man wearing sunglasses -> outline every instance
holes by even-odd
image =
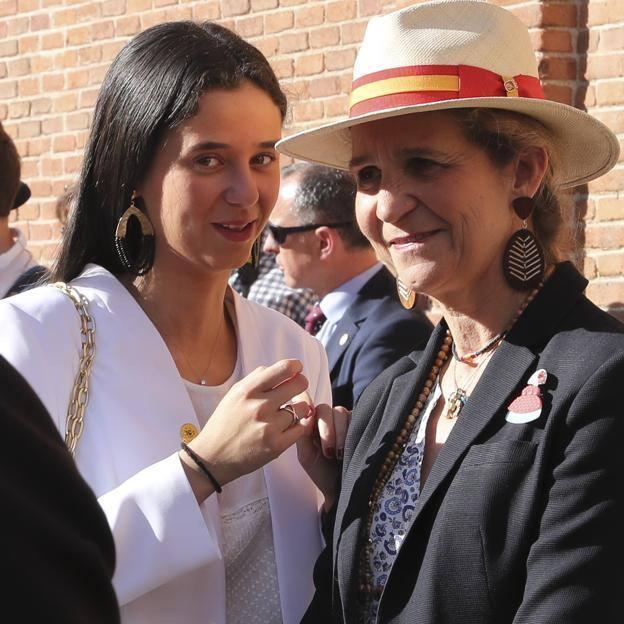
[[[293,288],[310,288],[320,300],[308,316],[307,328],[325,345],[328,356],[334,404],[352,409],[364,388],[383,370],[427,339],[432,326],[421,312],[404,309],[399,302],[393,277],[380,262],[355,221],[355,182],[349,173],[316,165],[296,164],[282,169],[282,185],[277,203],[271,215],[264,251],[275,254],[277,263],[284,273],[285,284]]]

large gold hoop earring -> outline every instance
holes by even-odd
[[[396,278],[397,292],[400,301],[404,308],[408,309],[412,309],[416,304],[418,296],[416,292],[410,289],[403,283],[399,277]]]
[[[148,217],[135,205],[135,197],[133,193],[130,205],[118,221],[114,239],[116,251],[120,261],[126,270],[134,275],[139,276],[146,274],[153,267],[155,245],[153,227]],[[131,250],[127,236],[128,224],[131,218],[137,219],[142,234],[138,242],[134,246],[138,248]]]

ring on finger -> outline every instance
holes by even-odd
[[[284,410],[288,412],[292,415],[292,419],[291,426],[297,423],[300,419],[295,410],[295,409],[292,404],[286,404],[282,406],[281,405],[280,410]]]

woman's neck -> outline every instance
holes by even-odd
[[[229,377],[236,363],[236,332],[224,306],[229,272],[198,274],[191,271],[176,271],[174,275],[156,266],[143,277],[121,279],[124,284],[156,327],[168,347],[182,377],[192,382],[213,385],[221,384]]]
[[[443,314],[453,338],[455,351],[462,358],[481,349],[497,336],[510,329],[523,305],[531,295],[531,290],[523,292],[514,291],[506,284],[502,275],[497,279],[483,281],[473,287],[466,288],[460,293],[439,302]]]

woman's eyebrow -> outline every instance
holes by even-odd
[[[211,141],[203,141],[192,146],[190,149],[191,152],[197,151],[219,149],[225,149],[231,147],[231,145],[226,143]],[[274,149],[278,139],[273,140],[263,141],[257,144],[258,147],[265,149]]]

